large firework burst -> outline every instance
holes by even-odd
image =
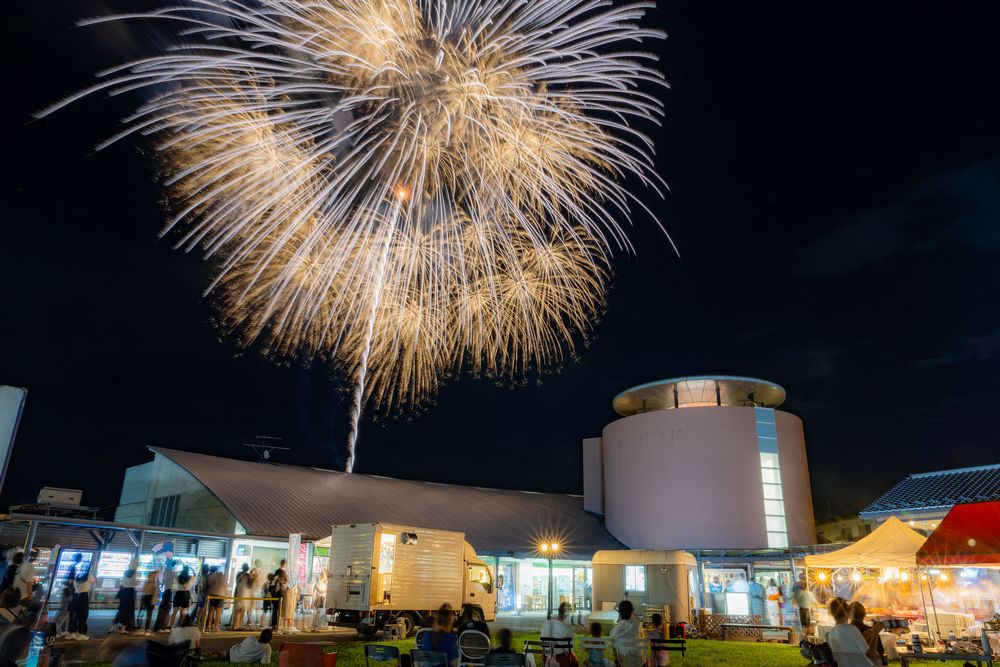
[[[180,247],[202,249],[219,267],[209,291],[217,295],[223,321],[247,344],[260,340],[275,354],[325,355],[348,372],[356,387],[348,470],[352,466],[358,414],[366,401],[387,410],[433,396],[445,376],[461,369],[515,376],[559,361],[589,329],[602,304],[610,251],[630,247],[624,226],[639,201],[624,187],[626,177],[658,190],[650,141],[632,123],[658,121],[662,104],[646,90],[663,82],[649,54],[633,50],[644,40],[662,36],[640,25],[651,2],[615,6],[603,0],[194,0],[152,13],[111,17],[168,20],[182,24],[181,40],[172,49],[103,73],[101,83],[48,110],[95,91],[147,88],[156,94],[129,119],[119,139],[135,131],[157,137],[174,213],[165,231],[182,228]]]

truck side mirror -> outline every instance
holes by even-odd
[[[504,576],[505,575],[502,574],[498,575],[497,584],[497,588],[501,590],[504,586]]]

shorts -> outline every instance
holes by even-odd
[[[207,602],[210,608],[220,608],[223,604],[223,599],[219,598],[213,598]]]
[[[191,596],[190,591],[182,590],[174,591],[173,602],[174,607],[183,608],[188,608],[191,604]]]

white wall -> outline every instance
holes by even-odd
[[[762,548],[767,547],[758,445],[753,407],[693,407],[644,413],[623,418],[609,424],[603,431],[603,481],[605,522],[611,534],[631,548],[661,549]],[[782,481],[785,494],[790,546],[816,542],[801,420],[792,414],[776,411]]]

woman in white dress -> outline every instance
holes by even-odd
[[[254,602],[251,598],[255,597],[248,563],[244,563],[241,570],[237,575],[236,581],[235,594],[236,600],[234,617],[232,625],[235,630],[246,630],[245,621],[249,624]]]
[[[843,599],[838,597],[833,599],[830,604],[830,611],[836,622],[835,626],[830,630],[827,641],[833,653],[838,667],[874,667],[874,646],[865,639],[860,630],[851,624],[848,603]]]
[[[323,569],[317,578],[314,583],[312,603],[313,609],[313,616],[311,628],[314,632],[323,629],[326,625],[326,595],[328,579],[327,569]]]
[[[768,581],[766,592],[766,612],[768,625],[779,626],[783,625],[781,617],[781,613],[782,591],[773,578]]]

